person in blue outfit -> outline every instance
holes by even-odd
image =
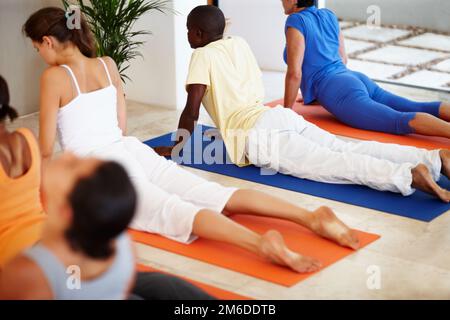
[[[295,104],[298,93],[300,87],[305,104],[319,103],[342,122],[350,126],[362,129],[401,135],[413,133],[450,138],[450,104],[441,102],[414,102],[390,93],[384,90],[362,73],[349,70],[346,66],[347,60],[343,36],[336,15],[328,9],[318,9],[314,4],[315,0],[281,0],[287,17],[285,29],[287,43],[284,55],[288,68],[286,76],[284,106],[290,108]]]

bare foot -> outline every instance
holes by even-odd
[[[320,207],[312,213],[312,222],[310,226],[311,230],[322,237],[328,239],[337,243],[342,246],[348,247],[357,250],[360,246],[359,240],[356,232],[352,230],[343,223],[333,212],[330,208],[326,207]]]
[[[280,233],[272,230],[263,235],[260,244],[259,251],[260,255],[274,263],[291,268],[293,270],[300,273],[304,273],[315,272],[321,268],[321,264],[318,260],[309,257],[303,256],[290,250],[286,245]]]
[[[450,202],[450,192],[441,188],[433,179],[428,169],[425,165],[421,164],[412,169],[413,181],[412,186],[415,188],[436,196],[436,197],[440,198],[443,202],[448,203]]]
[[[440,151],[440,155],[442,164],[442,168],[441,171],[446,177],[450,178],[450,150],[444,149]]]

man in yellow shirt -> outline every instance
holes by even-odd
[[[248,45],[241,37],[228,37],[208,44],[195,50],[192,56],[189,73],[186,85],[190,89],[199,85],[206,86],[203,97],[203,104],[214,122],[219,129],[232,161],[238,165],[246,164],[244,145],[239,143],[245,135],[246,131],[252,129],[259,118],[269,108],[263,105],[264,92],[262,82],[262,75]],[[244,136],[239,136],[239,132],[243,132]]]
[[[298,177],[328,183],[353,184],[365,185],[378,190],[401,193],[406,196],[412,194],[416,188],[432,194],[446,202],[450,202],[450,192],[441,188],[436,182],[442,173],[449,177],[450,169],[450,150],[437,150],[431,151],[410,147],[372,142],[346,142],[310,123],[290,109],[280,106],[270,108],[263,105],[264,91],[262,81],[262,75],[252,51],[244,39],[237,37],[224,37],[225,18],[221,10],[213,6],[199,6],[190,13],[187,23],[189,44],[195,49],[192,56],[187,81],[188,100],[179,123],[179,128],[192,133],[199,116],[199,110],[202,102],[223,137],[229,157],[236,165],[241,166],[251,163],[259,167],[266,168]],[[155,150],[162,155],[171,155],[175,147],[160,147]],[[176,145],[178,151],[186,141],[186,136],[182,138],[180,129]]]

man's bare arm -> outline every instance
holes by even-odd
[[[198,84],[192,84],[187,87],[188,96],[186,105],[181,115],[178,127],[177,139],[174,146],[168,146],[158,147],[154,149],[156,152],[162,156],[171,156],[174,148],[181,150],[188,139],[192,134],[195,128],[196,122],[198,120],[200,111],[201,103],[207,88],[206,85]],[[187,131],[190,134],[187,136],[182,134]]]

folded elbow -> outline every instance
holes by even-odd
[[[301,72],[297,71],[292,71],[294,72],[288,72],[287,77],[288,80],[293,82],[296,81],[294,82],[298,82],[300,81],[302,76]]]

